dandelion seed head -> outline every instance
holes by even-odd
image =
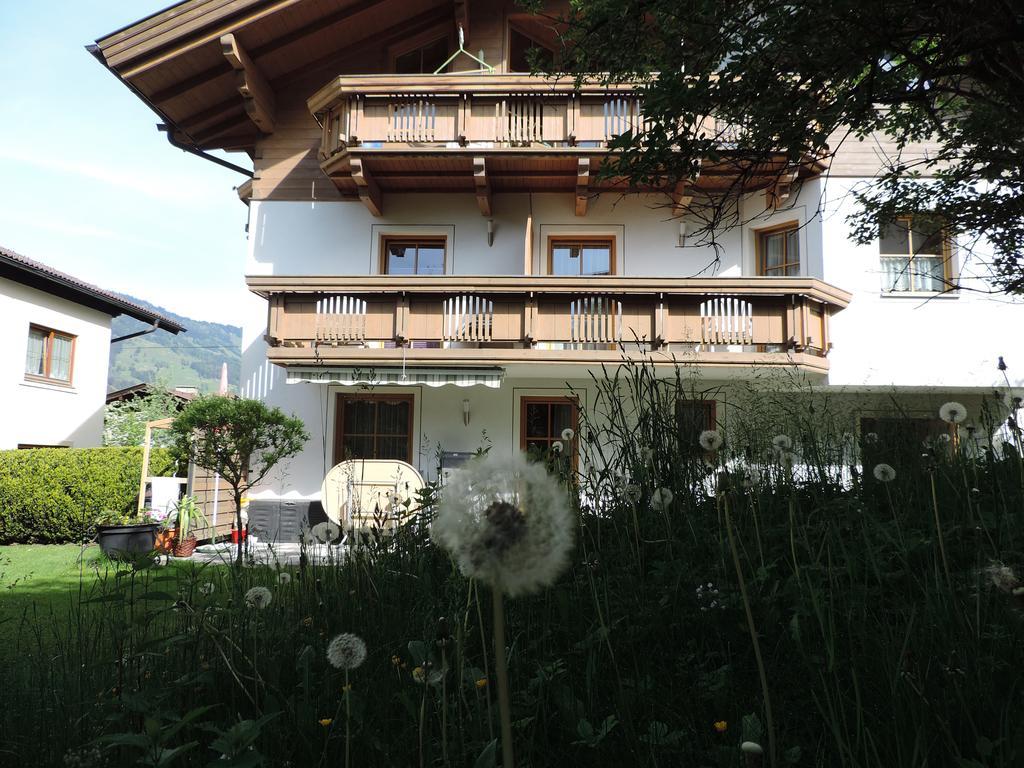
[[[623,495],[631,503],[635,504],[641,499],[641,490],[639,486],[632,484],[627,484],[623,489]]]
[[[539,463],[529,463],[521,453],[511,457],[492,455],[477,459],[451,479],[442,493],[431,531],[431,538],[450,553],[462,572],[512,596],[531,593],[551,584],[566,567],[573,543],[574,523],[567,504],[566,493]]]
[[[330,664],[337,669],[350,670],[357,668],[364,662],[367,656],[367,648],[365,642],[359,637],[351,633],[342,633],[331,640],[327,647],[326,655]]]
[[[561,433],[561,439],[566,442],[570,442],[574,439],[575,435],[574,430],[570,428],[565,428]]]
[[[992,584],[1001,591],[1008,593],[1012,593],[1014,589],[1021,587],[1020,582],[1012,569],[1008,566],[998,563],[994,563],[986,568],[985,572]]]
[[[672,502],[674,496],[671,490],[664,487],[656,489],[652,494],[650,502],[653,510],[660,511],[665,510]]]
[[[886,463],[878,463],[873,469],[873,475],[878,481],[886,483],[893,481],[896,477],[896,470],[890,465]]]
[[[785,451],[789,451],[793,445],[793,440],[787,435],[783,434],[779,434],[772,438],[772,444],[776,450]]]
[[[720,433],[716,430],[705,430],[700,433],[699,440],[699,444],[707,451],[714,451],[721,447],[723,443],[723,439]]]
[[[552,443],[551,449],[553,453],[557,454],[561,454],[564,449],[563,443],[560,441],[556,441]]]
[[[942,405],[939,410],[939,415],[942,420],[952,424],[961,423],[967,418],[967,410],[965,406],[958,402],[954,401],[950,401]]]
[[[338,539],[341,533],[340,527],[336,524],[330,521],[315,524],[310,531],[310,535],[314,541],[325,544],[330,543]]]
[[[753,467],[748,467],[740,470],[741,476],[741,484],[744,488],[749,489],[756,487],[760,482],[761,476],[759,470]]]
[[[757,743],[749,741],[743,741],[740,746],[741,751],[746,754],[757,755],[763,755],[763,748]]]
[[[261,586],[256,586],[251,588],[245,593],[244,600],[247,607],[254,608],[262,610],[269,606],[272,601],[272,594],[268,588]]]
[[[289,584],[291,582],[292,578],[291,574],[287,571],[283,571],[278,574],[278,582],[283,585]]]
[[[215,590],[215,585],[212,581],[208,581],[199,586],[199,592],[204,595],[211,595]]]
[[[863,435],[863,439],[864,443],[868,445],[874,445],[878,443],[879,437],[877,433],[873,432],[869,432]]]

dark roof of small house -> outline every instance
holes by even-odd
[[[0,246],[0,276],[103,312],[115,317],[123,314],[175,334],[185,331],[184,327],[167,317],[147,309],[112,292],[97,287],[65,273]]]
[[[114,402],[127,401],[149,394],[157,389],[154,385],[145,382],[110,392],[106,396],[106,403],[109,404]],[[199,395],[195,392],[179,389],[168,389],[168,393],[178,400],[182,405],[190,401]]]

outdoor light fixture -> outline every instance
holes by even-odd
[[[468,426],[470,422],[470,402],[468,399],[464,399],[462,402],[463,417],[464,425]]]
[[[488,219],[487,224],[487,242],[489,247],[493,245],[494,237],[494,223],[493,219]]]
[[[686,222],[680,222],[679,227],[679,233],[678,242],[679,246],[685,246],[686,230]]]

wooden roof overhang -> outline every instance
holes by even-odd
[[[185,0],[98,39],[89,50],[155,112],[168,127],[171,140],[197,150],[237,150],[252,153],[259,138],[274,129],[275,97],[295,82],[311,77],[327,77],[344,60],[358,60],[359,55],[446,22],[454,24],[462,4],[459,0]]]

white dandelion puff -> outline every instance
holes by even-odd
[[[741,742],[740,748],[743,753],[753,755],[763,755],[763,748],[755,742],[747,741]]]
[[[950,401],[942,405],[939,410],[939,415],[942,420],[952,424],[960,423],[966,419],[967,415],[967,410],[965,406],[958,402],[954,401]]]
[[[292,579],[292,577],[290,573],[286,571],[283,571],[278,574],[278,582],[283,585],[286,585],[290,583]]]
[[[367,656],[367,648],[365,642],[355,634],[349,633],[342,633],[331,640],[326,651],[327,658],[330,664],[337,669],[350,670],[357,668],[364,662]]]
[[[564,447],[561,441],[556,441],[552,443],[551,449],[553,453],[558,454],[563,453]]]
[[[890,465],[886,463],[878,463],[873,470],[873,474],[876,479],[881,482],[886,483],[893,481],[896,477],[896,470]]]
[[[776,450],[783,451],[788,451],[792,449],[793,443],[792,439],[787,435],[783,434],[779,434],[772,438],[772,444]]]
[[[215,590],[215,584],[211,581],[209,581],[199,586],[199,592],[204,595],[211,595]]]
[[[319,523],[313,526],[310,532],[313,540],[317,542],[327,544],[335,541],[340,537],[341,531],[338,525],[330,521]]]
[[[641,499],[641,491],[640,487],[634,484],[627,484],[623,489],[623,495],[631,503],[635,504]]]
[[[659,511],[665,510],[672,502],[674,495],[670,489],[662,487],[657,489],[652,493],[650,502],[652,509]]]
[[[565,491],[547,472],[542,464],[528,462],[522,454],[506,457],[495,454],[474,460],[469,466],[455,475],[443,490],[431,529],[431,538],[449,552],[464,574],[482,581],[512,597],[534,592],[553,583],[567,565],[573,542],[574,522],[569,510]]]
[[[565,428],[561,433],[561,439],[566,442],[570,442],[574,439],[575,435],[574,430],[570,428]]]
[[[705,430],[700,433],[699,440],[699,444],[707,451],[714,451],[721,447],[723,443],[723,439],[720,433],[715,430]]]
[[[758,485],[761,478],[760,471],[752,466],[741,470],[741,485],[745,488],[749,489]]]
[[[268,588],[261,586],[257,586],[249,589],[245,594],[244,599],[246,606],[250,608],[263,609],[269,606],[272,600],[272,594]]]
[[[779,451],[779,461],[781,466],[786,469],[791,469],[796,461],[796,455],[790,451]]]

